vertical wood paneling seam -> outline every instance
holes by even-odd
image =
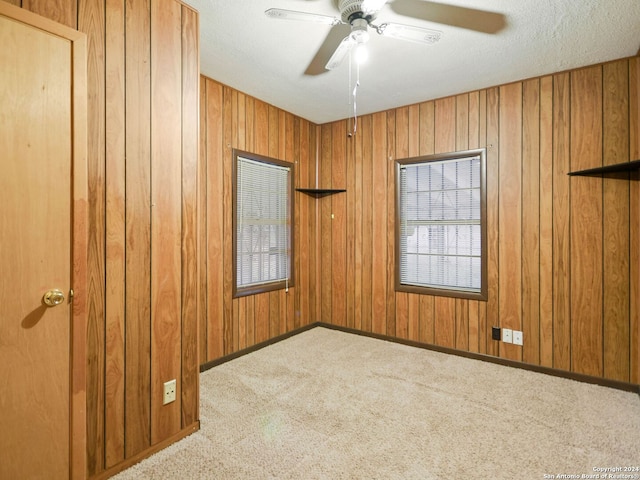
[[[493,239],[494,249],[494,278],[495,282],[494,291],[495,297],[492,303],[492,313],[495,314],[495,322],[500,328],[501,320],[499,315],[500,295],[499,282],[500,260],[500,234],[499,230],[500,214],[499,162],[500,149],[499,144],[500,118],[500,89],[496,87],[492,89],[492,101],[493,103],[491,111],[492,121],[491,129],[487,128],[487,132],[491,132],[491,140],[496,142],[489,145],[490,150],[493,150],[492,158],[493,180],[493,186],[495,189],[495,206],[492,208],[493,212],[493,227],[496,233]],[[491,349],[492,354],[499,357],[501,344],[498,340]],[[487,106],[487,113],[489,116],[489,109]]]
[[[541,195],[540,182],[542,171],[541,165],[542,147],[542,129],[541,125],[542,121],[542,83],[539,78],[537,82],[538,88],[538,112],[537,119],[538,155],[537,167],[538,171],[538,180],[537,184],[538,194],[538,230],[537,228],[538,244],[537,260],[538,270],[538,310],[537,353],[537,363],[541,365],[541,337],[540,333],[541,301],[541,295],[542,275],[540,266],[541,254],[541,202]]]
[[[555,169],[555,153],[556,137],[555,120],[556,90],[555,86],[556,82],[556,75],[551,75],[551,105],[550,109],[551,121],[551,166],[552,170],[551,179],[551,195],[552,199],[551,204],[551,238],[552,242],[551,247],[551,326],[551,366],[555,366],[555,298],[556,278],[554,273],[555,269],[555,257],[556,253],[553,247],[554,245],[553,239],[555,238],[555,203],[552,198],[555,198],[555,177],[553,173]]]
[[[124,458],[126,459],[127,436],[126,434],[127,412],[127,383],[126,378],[127,366],[127,310],[128,298],[126,285],[127,285],[127,210],[127,177],[126,173],[127,155],[126,157],[127,147],[127,64],[126,60],[127,52],[127,1],[123,1],[123,46],[124,50],[123,67],[123,75],[124,129],[123,149],[124,153],[124,183],[123,187],[124,195],[124,253],[123,251],[124,271],[123,277],[124,285],[124,305],[123,320],[124,324],[123,339],[123,351],[124,355],[123,368],[123,384],[124,403],[123,407],[124,415],[124,436],[123,440]]]
[[[574,371],[573,358],[573,322],[571,321],[572,315],[572,283],[571,279],[572,271],[572,232],[571,228],[572,218],[571,200],[572,182],[569,181],[568,191],[567,208],[568,241],[567,250],[567,269],[569,276],[567,288],[567,292],[568,326],[569,333],[568,338],[568,350],[569,371]],[[571,123],[572,113],[572,101],[573,91],[571,78],[573,74],[569,73],[567,82],[568,82],[567,102],[568,108],[565,118],[567,118],[569,124],[567,130],[568,140],[568,144],[566,148],[568,152],[568,171],[571,171],[572,133],[572,127]]]
[[[150,319],[147,332],[149,344],[149,362],[147,375],[151,382],[153,373],[153,369],[152,352],[154,347],[152,342],[153,320],[153,290],[152,267],[153,251],[154,247],[152,239],[153,225],[153,217],[152,213],[154,184],[152,180],[154,165],[152,160],[154,156],[154,145],[152,140],[153,124],[154,124],[152,112],[153,106],[153,85],[152,78],[154,66],[152,51],[153,47],[153,9],[151,3],[154,0],[149,0],[149,8],[148,12],[149,18],[148,36],[149,40],[149,55],[148,59],[149,65],[149,169],[149,263],[148,267],[150,273],[148,286],[149,290],[148,295],[148,308]],[[153,402],[150,394],[147,401],[149,414],[148,429],[146,436],[150,446],[152,444],[153,406]],[[149,391],[152,392],[152,385],[150,384]]]
[[[102,45],[102,50],[104,54],[102,69],[102,97],[100,100],[103,105],[103,112],[105,116],[102,127],[103,127],[102,137],[104,140],[103,146],[99,147],[102,151],[103,163],[102,179],[103,187],[101,200],[104,211],[102,222],[104,237],[100,240],[102,244],[102,256],[103,272],[102,284],[103,308],[102,317],[103,321],[102,326],[102,338],[104,343],[102,347],[102,381],[106,383],[107,365],[106,337],[107,333],[107,312],[108,306],[106,300],[107,278],[107,256],[106,239],[108,234],[107,229],[107,215],[106,208],[107,196],[106,173],[107,168],[106,163],[107,148],[106,143],[106,82],[107,78],[106,59],[107,53],[106,30],[107,26],[106,1],[102,3],[103,12],[102,19],[102,29],[103,35],[101,39]],[[102,455],[100,468],[103,470],[107,468],[107,440],[106,436],[107,404],[107,392],[106,385],[102,385],[102,392],[103,397],[102,424],[103,428],[102,437]]]
[[[334,196],[330,194],[329,198],[331,219],[328,224],[328,237],[330,240],[328,243],[329,252],[328,257],[330,259],[329,264],[329,271],[328,278],[330,279],[331,291],[330,289],[331,295],[329,295],[328,315],[331,323],[336,325],[336,320],[333,316],[334,293],[333,284],[333,278],[334,272],[332,259],[334,255],[333,244],[334,224],[333,220],[334,210]],[[333,129],[330,125],[327,129],[328,130],[329,140],[328,144],[330,149],[329,156],[330,162],[328,175],[330,180],[329,182],[330,188],[339,188],[333,184],[333,159],[334,155],[333,151],[334,145],[334,140]],[[344,186],[338,187],[343,188]]]
[[[524,331],[524,319],[525,297],[523,286],[523,264],[525,252],[524,231],[525,227],[523,221],[523,214],[525,206],[523,197],[524,195],[525,169],[525,100],[525,82],[520,82],[521,87],[520,100],[520,110],[521,114],[520,129],[520,191],[519,193],[521,206],[519,214],[521,227],[520,232],[520,260],[519,264],[520,288],[519,331]],[[522,361],[524,354],[522,346],[519,353],[520,355],[520,361]]]
[[[320,217],[321,213],[320,206],[321,202],[317,201],[313,203],[314,207],[314,218],[315,248],[314,262],[315,264],[315,282],[318,287],[315,294],[314,316],[316,321],[321,319],[322,286],[320,281],[321,275],[320,267],[321,265],[321,256],[320,252],[321,244]],[[315,184],[317,189],[319,183],[319,169],[322,134],[320,126],[315,126]]]
[[[568,318],[564,320],[568,325],[568,370],[573,372],[573,366],[572,353],[573,347],[571,314],[572,316],[572,305],[570,300],[572,296],[571,267],[571,253],[572,247],[571,236],[571,190],[572,184],[569,180],[567,190],[568,190],[567,201],[567,214],[566,223],[568,230],[566,268],[569,273],[569,277],[566,287],[567,291],[565,297],[567,305],[565,308],[568,310]],[[568,98],[565,101],[568,108],[568,112],[563,112],[565,121],[568,121],[568,126],[565,127],[567,138],[567,144],[564,150],[568,152],[568,158],[565,160],[567,164],[567,169],[571,171],[571,156],[572,140],[571,117],[572,84],[571,79],[572,73],[567,73],[567,90],[566,94]],[[555,106],[555,88],[554,90],[554,108]],[[554,349],[554,366],[555,364],[555,347]],[[554,145],[557,142],[554,136]],[[554,287],[556,278],[554,274]],[[554,345],[555,343],[555,331],[554,333]],[[555,328],[555,320],[554,322],[554,330]],[[554,128],[554,135],[556,133]]]
[[[523,331],[523,338],[525,329],[525,310],[529,311],[524,286],[530,280],[525,279],[524,274],[529,272],[525,272],[524,264],[527,253],[525,249],[526,243],[524,239],[527,226],[525,223],[525,211],[529,206],[525,201],[525,193],[529,193],[529,189],[525,192],[525,177],[528,181],[527,169],[532,157],[526,155],[528,146],[527,142],[528,138],[526,131],[525,125],[529,126],[528,110],[527,112],[525,98],[528,87],[528,83],[522,80],[521,84],[520,109],[522,112],[522,120],[520,126],[521,145],[520,152],[521,161],[520,170],[521,181],[520,190],[520,198],[521,206],[519,215],[521,225],[520,248],[521,252],[520,271],[521,280],[520,299],[521,306],[520,311],[520,326],[519,330]],[[524,359],[524,347],[520,347],[520,360]]]
[[[640,83],[638,76],[638,65],[639,59],[628,60],[629,67],[628,71],[629,101],[629,158],[633,158],[637,153],[639,145],[637,136],[640,134],[640,125],[638,125],[638,116],[640,116],[640,98],[638,98],[638,87]],[[630,343],[635,333],[635,345],[631,344],[630,353],[630,380],[636,383],[640,383],[640,378],[639,374],[640,366],[640,361],[638,361],[638,352],[640,349],[640,339],[638,329],[638,319],[637,297],[632,294],[637,292],[640,275],[636,275],[639,271],[635,269],[636,277],[633,276],[634,270],[631,266],[633,257],[630,256],[630,260],[629,264],[630,268],[630,290],[629,318],[630,324]],[[632,213],[638,213],[637,206],[633,207],[632,200],[638,200],[636,193],[638,188],[632,188],[630,184],[630,217],[633,221]],[[630,247],[629,254],[633,251],[634,241],[634,237],[637,241],[638,234],[633,235],[630,233],[631,238],[629,243]],[[631,182],[635,179],[637,186],[638,174],[637,170],[636,173],[632,173],[630,177]],[[635,115],[633,115],[632,103],[635,99]],[[634,356],[636,360],[636,365],[633,364]],[[632,79],[636,81],[635,86],[632,82]],[[633,126],[637,127],[634,133]]]
[[[501,202],[500,175],[500,137],[502,117],[500,114],[501,92],[501,88],[495,88],[496,94],[496,119],[497,145],[490,145],[497,150],[495,154],[496,164],[496,174],[495,185],[497,189],[496,199],[497,205],[495,212],[495,225],[497,233],[495,241],[497,246],[496,255],[497,280],[499,285],[500,259],[500,209],[499,207]],[[498,285],[496,289],[497,298],[496,299],[496,307],[498,314],[498,325],[502,327],[502,320],[500,317],[500,298],[501,290]],[[495,352],[497,357],[501,357],[501,343],[499,340]]]
[[[631,201],[632,197],[631,190],[629,190],[628,201],[628,209],[627,222],[630,227],[627,234],[628,238],[628,244],[627,253],[629,260],[627,268],[627,274],[629,289],[629,293],[627,301],[628,327],[629,326],[627,363],[629,367],[628,381],[634,381],[631,377],[632,352],[631,309],[631,276],[632,272],[631,265],[631,256],[632,234],[631,232],[633,224],[631,218]],[[627,73],[626,77],[627,91],[627,98],[629,99],[631,90],[630,79],[630,64],[629,60],[626,60],[626,69]],[[631,101],[627,101],[627,120],[629,131],[631,130]],[[631,135],[629,134],[627,139],[628,153],[627,158],[623,161],[631,160],[630,155],[631,157]],[[629,173],[628,181],[630,182],[632,177],[632,173]]]
[[[520,150],[519,154],[520,158],[520,179],[519,194],[521,206],[518,213],[521,225],[520,236],[520,253],[519,270],[521,285],[519,294],[520,298],[520,308],[518,313],[519,317],[519,330],[525,330],[522,328],[524,316],[525,302],[524,284],[522,276],[523,275],[524,249],[525,243],[523,239],[524,235],[524,210],[525,206],[524,199],[524,194],[525,158],[525,104],[524,100],[525,94],[525,81],[520,82],[521,87],[520,102],[519,108],[521,113],[520,130]],[[523,349],[520,347],[520,361],[523,357]]]
[[[234,267],[233,246],[234,239],[232,206],[230,211],[222,213],[222,257],[223,261],[222,276],[222,308],[221,317],[223,341],[223,354],[233,353],[233,296],[231,292],[225,290],[225,286],[233,286],[233,271]],[[221,166],[223,201],[226,196],[229,200],[229,205],[233,205],[233,170],[235,166],[228,155],[233,147],[232,142],[233,131],[232,92],[230,87],[222,86],[221,123],[220,129],[222,133],[221,140]],[[267,146],[260,152],[268,155],[268,132],[267,135]],[[267,133],[269,128],[268,121],[268,108],[265,104],[267,127]]]
[[[541,258],[545,255],[544,272],[544,277],[545,295],[543,302],[545,314],[544,326],[547,330],[540,334],[540,344],[545,346],[544,356],[540,358],[543,365],[553,366],[553,355],[554,341],[553,336],[554,318],[553,289],[554,281],[553,277],[554,261],[553,255],[554,199],[554,173],[553,155],[554,151],[553,138],[554,131],[553,126],[553,111],[554,77],[551,75],[543,78],[541,82],[541,101],[544,101],[544,109],[541,102],[541,112],[540,124],[544,137],[540,139],[544,148],[541,152],[540,170],[546,174],[540,185],[541,199],[544,199],[544,208],[541,202],[541,216],[545,216],[544,230],[541,229],[541,242],[543,232],[545,244],[544,255],[541,248]]]
[[[398,108],[393,111],[393,118],[391,124],[393,131],[387,131],[387,145],[384,163],[386,179],[385,183],[386,209],[385,223],[388,231],[394,232],[394,228],[389,229],[390,222],[394,222],[394,195],[388,195],[393,184],[393,176],[389,174],[389,168],[397,158]],[[387,251],[385,267],[386,283],[386,298],[388,299],[387,316],[387,333],[391,326],[396,337],[398,329],[396,310],[396,295],[392,267],[394,261],[395,235],[392,234],[387,237]],[[388,113],[387,118],[387,129],[390,127],[389,119],[390,115]],[[393,325],[388,325],[391,319]]]
[[[629,333],[627,341],[627,350],[628,348],[627,362],[629,367],[628,380],[633,383],[635,379],[632,377],[633,367],[633,329],[632,308],[633,302],[632,297],[633,293],[632,282],[631,278],[633,273],[632,262],[631,263],[632,255],[633,236],[632,231],[633,221],[631,216],[633,208],[631,203],[633,196],[629,188],[629,193],[628,204],[629,204],[627,220],[630,226],[628,234],[628,244],[627,253],[629,260],[627,267],[627,276],[629,284],[629,293],[627,301],[627,308]],[[632,182],[632,173],[630,173],[629,182]],[[636,338],[636,341],[640,343],[640,339]],[[631,118],[629,114],[629,119]]]
[[[601,353],[601,376],[605,376],[606,338],[605,305],[606,296],[605,295],[605,263],[604,259],[606,254],[604,246],[606,241],[605,234],[605,199],[604,176],[601,176],[599,180],[601,184],[601,203],[602,207],[600,237],[603,246],[602,253],[600,260],[602,276],[601,285],[601,296],[602,300],[600,317]],[[605,114],[605,95],[604,68],[602,65],[599,70],[600,72],[600,105],[601,103],[600,116],[601,135],[600,144],[601,148],[600,155],[600,165],[604,164],[606,135],[604,126]]]
[[[209,129],[209,120],[207,104],[208,94],[208,82],[201,77],[200,82],[201,88],[204,84],[205,91],[204,95],[205,105],[199,106],[205,113],[200,117],[205,125],[200,127],[200,131],[204,132],[202,150],[199,154],[200,159],[203,163],[203,175],[201,176],[199,185],[202,190],[203,200],[202,206],[205,210],[205,214],[200,218],[204,221],[204,225],[200,225],[201,230],[202,256],[200,267],[204,269],[204,277],[205,284],[202,294],[204,311],[200,313],[206,318],[203,324],[205,332],[199,331],[199,336],[205,343],[204,352],[208,352],[209,324],[209,316],[210,310],[209,306],[208,285],[208,277],[206,274],[208,267],[208,246],[209,218],[206,207],[209,200],[208,175]],[[204,357],[209,360],[207,353]]]
[[[629,373],[628,380],[633,383],[632,373],[633,351],[632,339],[633,333],[632,328],[632,282],[631,278],[633,273],[631,260],[632,240],[633,237],[632,232],[633,221],[631,216],[632,212],[632,200],[633,196],[629,188],[628,204],[629,204],[627,221],[630,226],[628,233],[628,245],[627,254],[629,258],[627,269],[627,276],[629,284],[629,292],[627,304],[629,328],[628,343],[628,357]],[[632,148],[631,141],[632,137],[631,133],[632,123],[632,111],[630,97],[630,93],[632,88],[631,81],[631,61],[626,59],[627,73],[626,79],[627,87],[627,97],[629,100],[627,103],[627,119],[629,131],[628,140],[628,154],[627,159],[631,162]],[[630,173],[628,181],[631,182],[633,173]],[[635,340],[640,342],[640,338]]]
[[[182,57],[184,40],[184,6],[181,6],[180,13],[180,61],[181,71],[179,76],[180,90],[181,95],[180,102],[180,168],[180,195],[179,199],[180,207],[180,277],[179,294],[180,304],[179,311],[180,317],[179,326],[180,330],[179,341],[179,360],[176,369],[178,373],[179,377],[176,382],[180,384],[177,392],[176,401],[180,403],[180,419],[179,424],[181,428],[185,426],[184,423],[182,394],[184,386],[183,384],[184,360],[184,315],[185,293],[184,289],[185,277],[185,272],[184,245],[185,240],[184,231],[185,227],[184,204],[185,193],[184,142],[184,114],[184,100],[185,96],[184,81],[184,58]]]
[[[149,27],[148,31],[149,39],[149,55],[148,59],[149,65],[149,171],[149,260],[149,270],[150,274],[148,288],[149,286],[148,306],[150,319],[148,327],[149,349],[149,356],[148,377],[152,382],[153,378],[153,278],[152,272],[153,252],[154,247],[153,240],[153,228],[154,220],[153,211],[154,187],[153,176],[154,164],[153,160],[154,156],[153,127],[153,110],[154,106],[153,99],[153,80],[152,78],[154,69],[153,54],[153,8],[151,4],[153,0],[149,0]],[[152,438],[153,414],[153,402],[152,395],[149,395],[148,402],[149,421],[148,424],[147,438],[149,442],[149,447],[153,442]],[[150,394],[153,390],[153,386],[150,384]]]

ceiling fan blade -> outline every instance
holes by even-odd
[[[435,30],[419,27],[393,23],[385,23],[374,27],[380,35],[419,43],[432,45],[441,39],[442,32]]]
[[[321,75],[327,73],[326,65],[344,37],[350,34],[351,26],[344,24],[334,26],[330,29],[325,39],[316,52],[313,58],[305,70],[305,75]]]
[[[274,8],[270,8],[264,12],[270,18],[290,20],[303,21],[331,25],[336,25],[343,22],[336,17],[329,16],[297,11]]]
[[[507,23],[505,15],[500,13],[446,4],[422,0],[396,0],[391,4],[391,9],[396,13],[415,18],[484,33],[493,34],[498,32],[506,27]]]
[[[352,47],[355,43],[351,35],[346,36],[338,46],[329,60],[325,67],[328,70],[332,70],[338,67],[349,52]]]
[[[363,0],[361,7],[362,12],[367,15],[375,14],[381,10],[383,6],[387,3],[387,0]]]

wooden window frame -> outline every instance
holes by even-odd
[[[486,176],[486,148],[469,150],[401,159],[396,161],[395,180],[396,197],[395,202],[396,211],[395,216],[395,290],[403,292],[474,300],[487,301],[488,296],[487,275],[487,207]],[[440,161],[461,159],[476,156],[480,156],[480,215],[481,237],[481,286],[479,291],[472,291],[463,289],[428,287],[401,283],[401,257],[400,246],[401,234],[400,211],[401,201],[400,172],[402,166],[407,165]]]
[[[232,237],[233,251],[232,255],[233,271],[233,298],[253,295],[266,292],[291,288],[294,284],[294,201],[295,197],[294,192],[294,181],[295,175],[293,163],[250,152],[237,149],[233,149],[232,154],[232,180],[233,184],[232,215]],[[289,275],[286,280],[276,280],[271,282],[243,287],[238,287],[237,262],[237,218],[238,214],[237,207],[237,195],[238,191],[237,184],[238,179],[237,172],[238,161],[239,157],[257,162],[285,167],[289,169],[288,201],[289,219],[289,229],[288,240],[289,248],[288,271]]]

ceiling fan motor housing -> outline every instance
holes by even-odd
[[[366,14],[362,11],[362,6],[363,0],[339,0],[339,9],[341,14],[341,18],[343,22],[350,24],[357,19],[364,19],[368,23],[374,19],[377,12]]]

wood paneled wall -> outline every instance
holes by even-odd
[[[198,275],[198,234],[197,197],[199,82],[198,13],[175,0],[143,0],[137,3],[124,0],[48,0],[44,1],[14,0],[10,2],[88,34],[88,150],[90,237],[87,276],[89,280],[87,441],[88,477],[111,473],[198,426],[198,359],[197,355]],[[177,378],[177,402],[162,406],[162,383]]]
[[[88,476],[109,472],[196,427],[198,419],[197,364],[224,356],[304,325],[319,321],[611,379],[640,383],[639,351],[640,283],[640,185],[638,173],[599,177],[567,177],[567,171],[640,158],[640,61],[637,57],[409,106],[360,117],[357,135],[347,138],[347,120],[318,126],[203,76],[198,100],[198,13],[176,1],[9,0],[17,5],[88,34],[90,215],[88,376]],[[393,286],[394,234],[394,159],[478,147],[487,147],[489,301],[479,302],[394,292]],[[295,162],[296,186],[346,188],[348,192],[320,198],[295,193],[295,285],[290,290],[232,299],[231,149],[235,147]],[[523,348],[490,340],[491,325],[524,330]],[[164,380],[178,378],[178,402],[162,407],[159,391]],[[197,101],[200,105],[200,155],[198,163]]]
[[[360,117],[358,134],[350,139],[346,120],[321,126],[319,171],[322,186],[348,189],[343,193],[321,200],[317,229],[321,239],[316,268],[320,268],[320,300],[316,317],[325,322],[461,350],[492,355],[536,365],[640,384],[638,287],[640,279],[640,184],[637,171],[600,177],[566,176],[569,171],[640,159],[639,92],[640,59],[636,57],[445,98]],[[487,147],[488,259],[489,301],[472,301],[394,292],[394,161],[400,158],[480,147]],[[491,325],[524,331],[523,347],[491,340]]]
[[[603,378],[640,384],[639,352],[640,218],[640,185],[638,172],[594,177],[568,177],[568,171],[640,159],[640,59],[635,57],[399,108],[359,117],[357,134],[349,138],[350,119],[317,126],[206,78],[201,83],[201,176],[207,180],[200,202],[202,219],[207,225],[202,241],[207,268],[202,268],[201,288],[207,291],[201,325],[200,357],[210,361],[309,323],[316,321]],[[485,147],[487,151],[488,302],[394,292],[394,161],[400,158]],[[295,161],[298,187],[346,188],[347,192],[316,198],[296,193],[296,286],[288,295],[280,292],[236,299],[231,298],[231,151],[234,147]],[[492,325],[524,331],[523,347],[490,340]]]
[[[315,186],[315,172],[312,168],[316,154],[318,127],[307,121],[208,78],[201,76],[200,141],[200,159],[199,172],[201,183],[199,200],[201,223],[204,227],[201,232],[200,254],[201,262],[200,288],[204,293],[201,304],[200,345],[201,364],[254,345],[313,322],[314,303],[319,289],[316,262],[317,242],[315,224],[317,202],[315,198],[295,192],[294,244],[296,251],[294,266],[295,282],[288,292],[278,291],[238,298],[232,298],[233,265],[232,256],[232,149],[237,148],[294,163],[295,186]]]

